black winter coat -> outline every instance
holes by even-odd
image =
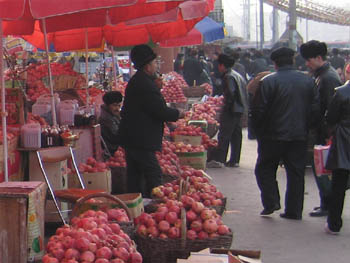
[[[261,80],[260,85],[254,97],[250,110],[250,116],[252,120],[252,124],[256,131],[258,139],[264,139],[284,141],[303,141],[307,140],[308,130],[311,125],[311,119],[318,119],[319,113],[319,95],[315,87],[315,84],[312,78],[301,72],[296,70],[291,66],[286,66],[278,69],[278,71],[268,75]]]
[[[116,150],[118,149],[119,145],[118,138],[117,138],[120,122],[120,117],[116,116],[109,112],[106,105],[102,105],[101,108],[101,114],[99,118],[99,122],[101,126],[101,134],[104,140],[111,155],[113,155]]]
[[[246,83],[242,76],[239,73],[232,69],[230,69],[222,76],[222,84],[224,99],[223,111],[231,114],[236,113],[244,113],[247,109],[248,101],[248,97],[246,87]]]
[[[321,118],[318,123],[316,130],[316,138],[314,138],[315,142],[313,143],[324,145],[326,140],[329,136],[327,126],[325,125],[325,121],[324,117],[335,91],[335,88],[341,86],[342,84],[341,80],[338,74],[334,68],[327,62],[322,66],[314,72],[315,82],[320,95],[320,108]]]
[[[199,85],[201,80],[200,79],[201,75],[203,70],[201,65],[199,61],[194,57],[191,56],[184,61],[183,71],[183,75],[185,80],[189,86],[193,86],[194,85],[194,81],[196,81],[196,85]]]
[[[333,136],[328,158],[326,164],[326,168],[331,170],[338,169],[343,169],[350,170],[350,82],[347,82],[346,84],[336,89],[336,92],[329,106],[328,112],[326,116],[327,123],[334,127],[332,134]]]
[[[161,150],[164,125],[164,122],[178,120],[179,116],[179,110],[167,107],[166,103],[162,95],[153,78],[141,70],[138,70],[130,80],[126,88],[124,102],[120,117],[122,117],[119,132],[119,136],[122,147],[153,151],[157,151]]]

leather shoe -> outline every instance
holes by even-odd
[[[227,167],[232,167],[230,168],[235,167],[239,167],[239,165],[240,164],[236,163],[229,161],[230,162],[226,162],[225,165]]]
[[[303,218],[300,216],[294,215],[285,213],[281,213],[280,216],[282,218],[296,220],[300,220]]]
[[[325,210],[320,207],[316,207],[313,211],[308,214],[312,217],[318,217],[327,216],[328,214],[328,210]]]
[[[265,208],[263,209],[260,214],[262,216],[267,216],[271,214],[275,211],[280,209],[281,208],[279,204],[277,204],[272,208],[267,209]]]

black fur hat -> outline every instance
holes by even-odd
[[[143,65],[144,66],[156,58],[157,56],[152,49],[147,45],[141,44],[143,45],[138,45],[132,48],[130,55],[131,60],[133,63],[135,68],[138,70],[142,69]]]
[[[235,63],[235,59],[234,59],[233,55],[229,54],[220,54],[218,57],[218,62],[219,64],[223,64],[227,69],[233,67]]]
[[[272,51],[270,58],[272,61],[276,61],[278,59],[282,57],[293,57],[295,53],[293,49],[286,47],[281,47]]]
[[[122,94],[118,91],[111,91],[106,93],[105,93],[102,99],[103,99],[103,101],[107,106],[111,104],[116,102],[118,103],[122,102],[123,98]]]
[[[304,59],[314,58],[318,56],[320,56],[324,58],[327,56],[327,47],[326,43],[315,40],[312,40],[305,43],[300,46],[300,52],[301,54]]]

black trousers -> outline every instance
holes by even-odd
[[[225,163],[226,161],[228,150],[229,145],[231,145],[231,151],[230,162],[235,163],[239,163],[240,159],[242,143],[242,113],[236,113],[232,114],[223,112],[220,117],[220,127],[218,135],[218,146],[215,152],[214,160]]]
[[[150,151],[137,149],[128,149],[127,147],[126,151],[127,173],[127,184],[129,193],[136,193],[141,192],[144,198],[150,198],[152,189],[160,185],[161,183],[162,172],[157,159],[154,151]]]
[[[264,209],[270,209],[280,203],[280,197],[278,185],[276,178],[276,173],[280,160],[282,160],[286,169],[287,179],[287,187],[285,195],[285,213],[298,217],[302,215],[304,196],[304,177],[306,157],[306,141],[284,141],[262,140],[258,140],[258,157],[255,169],[256,180],[261,192],[261,198]]]
[[[328,216],[327,220],[329,228],[333,231],[339,232],[341,228],[342,224],[342,215],[345,196],[345,192],[348,186],[349,174],[349,170],[338,169],[332,171],[332,177],[330,205],[328,209]]]

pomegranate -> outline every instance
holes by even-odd
[[[202,229],[202,225],[201,221],[197,220],[196,220],[192,222],[190,226],[191,229],[197,232],[200,232]]]
[[[169,213],[165,215],[165,216],[166,222],[167,220],[170,224],[174,224],[178,218],[177,213],[175,212],[169,212]]]
[[[207,239],[209,237],[208,233],[204,232],[205,231],[200,231],[198,234],[198,238],[202,240]]]
[[[190,210],[186,212],[186,218],[188,222],[191,222],[197,219],[197,214],[192,210]]]
[[[154,215],[154,217],[157,223],[158,221],[158,223],[163,220],[164,220],[165,216],[166,213],[162,212],[156,212]]]
[[[168,221],[163,220],[159,222],[158,227],[161,232],[166,232],[170,229],[170,225]]]
[[[119,234],[120,232],[120,225],[116,223],[111,223],[113,224],[109,224],[109,226],[114,234]]]
[[[218,230],[217,230],[220,235],[224,235],[229,233],[230,232],[229,228],[225,225],[219,225],[218,228]]]
[[[126,262],[129,260],[130,255],[127,249],[123,247],[118,247],[120,248],[114,248],[113,251],[113,256],[116,257],[120,258],[121,259]]]
[[[148,228],[147,229],[147,233],[152,237],[158,237],[159,233],[158,228],[156,226],[152,226]]]
[[[173,227],[171,227],[168,232],[168,237],[174,239],[179,238],[180,236],[180,232],[179,228]]]
[[[214,233],[218,230],[218,226],[215,220],[213,219],[208,219],[204,221],[203,226],[204,231],[205,231],[210,234],[213,233]]]
[[[146,236],[147,234],[147,229],[145,225],[138,225],[137,230],[137,232],[138,234]]]
[[[134,252],[130,254],[130,263],[142,263],[142,258],[141,254],[137,252]]]
[[[195,213],[199,214],[203,211],[204,207],[203,203],[199,202],[194,202],[192,205],[192,209]]]
[[[99,249],[96,252],[96,257],[98,258],[109,259],[107,260],[111,259],[112,255],[112,252],[110,248],[106,247],[103,247]]]
[[[209,209],[205,209],[201,212],[201,216],[202,220],[204,220],[211,219],[212,217],[212,211]]]
[[[62,260],[63,259],[65,255],[65,251],[63,249],[59,248],[55,249],[54,248],[51,252],[52,256],[58,259],[58,260]]]
[[[89,249],[90,241],[88,239],[84,238],[80,238],[75,241],[75,248],[80,251],[82,252],[87,250]]]
[[[81,255],[80,260],[87,262],[94,262],[95,258],[95,254],[93,252],[89,251],[84,251]]]
[[[192,230],[188,230],[187,233],[186,238],[187,236],[187,239],[191,240],[195,240],[197,238],[197,234],[196,231]]]
[[[71,248],[70,248],[66,250],[65,253],[65,259],[76,259],[78,260],[80,256],[80,254],[78,250]]]

